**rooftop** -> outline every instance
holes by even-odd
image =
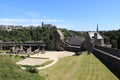
[[[97,32],[89,32],[88,33],[91,39],[93,39],[95,34],[96,33],[97,35],[97,39],[103,39],[101,35]]]

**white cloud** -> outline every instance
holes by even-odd
[[[76,26],[64,24],[65,25],[61,24],[57,24],[55,25],[59,28],[65,28],[71,30],[75,30],[76,28],[75,29]]]
[[[18,24],[22,25],[31,24],[38,24],[42,22],[52,23],[56,22],[54,23],[59,22],[64,22],[62,20],[52,19],[23,19],[9,18],[0,18],[0,24],[14,24],[12,25]]]

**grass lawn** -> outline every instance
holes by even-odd
[[[42,70],[39,71],[39,74],[44,77],[47,79],[45,80],[118,80],[118,78],[110,71],[109,70],[105,65],[100,62],[102,61],[99,61],[93,54],[87,55],[85,52],[79,56],[75,56],[63,58],[59,60],[56,64],[49,68]]]
[[[9,50],[7,50],[0,50],[0,52],[5,52]]]
[[[21,69],[20,68],[18,65],[17,66],[15,62],[20,59],[19,56],[11,55],[13,56],[5,55],[0,55],[0,80],[44,80],[43,76],[42,78],[38,73],[31,73]]]

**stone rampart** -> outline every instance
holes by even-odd
[[[93,50],[94,55],[104,63],[120,80],[120,63],[119,50],[107,48],[101,47],[95,47]]]
[[[95,48],[103,51],[107,53],[115,56],[120,57],[120,50],[119,49],[107,48],[107,47],[95,46]]]

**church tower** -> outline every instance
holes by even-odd
[[[44,23],[42,21],[42,29],[44,27]]]
[[[99,32],[98,27],[98,23],[97,26],[97,32]]]

